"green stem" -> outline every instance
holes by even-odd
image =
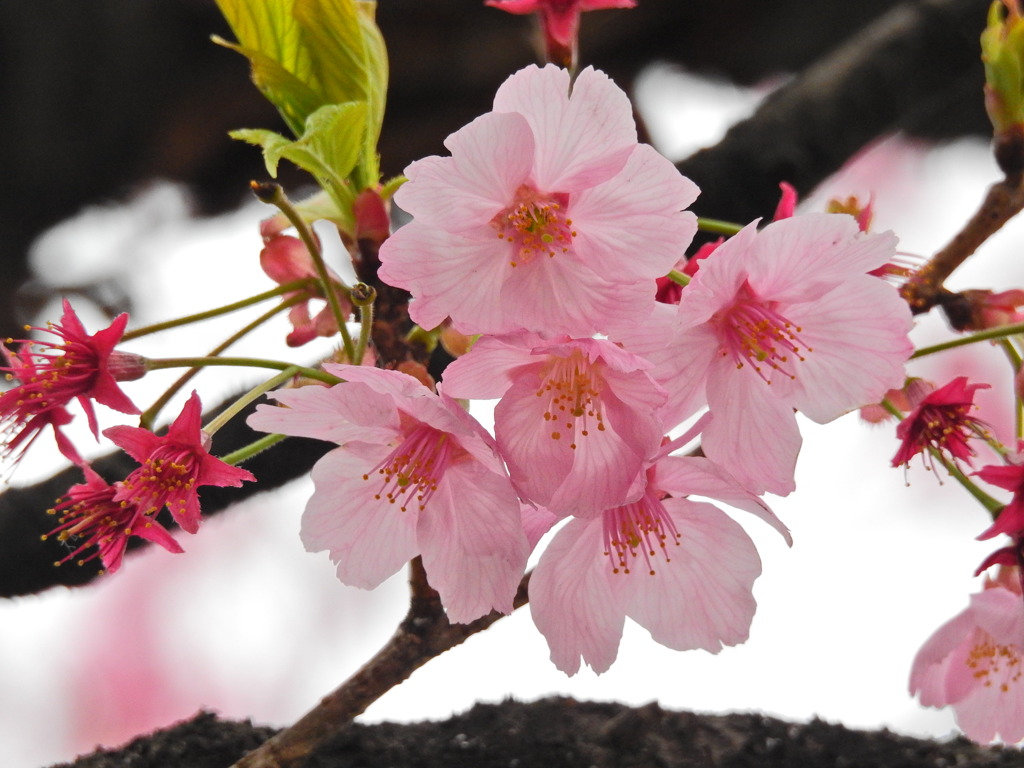
[[[371,338],[374,312],[374,302],[376,298],[376,292],[373,287],[359,282],[353,289],[352,295],[353,301],[360,309],[360,332],[356,348],[356,357],[349,361],[355,365],[361,365],[363,357]]]
[[[1022,358],[1019,352],[1011,340],[1007,339],[1001,339],[1000,345],[1013,367],[1015,377],[1021,370],[1022,362]],[[1014,397],[1015,407],[1015,437],[1018,442],[1024,435],[1024,404],[1019,394],[1015,393]]]
[[[915,359],[923,357],[950,349],[983,341],[997,340],[1024,333],[1024,322],[1010,325],[1001,326],[927,347],[920,348],[913,353],[910,359]]]
[[[278,443],[282,441],[287,436],[280,434],[268,434],[261,438],[220,458],[223,461],[228,464],[237,465]]]
[[[260,397],[268,391],[277,387],[295,376],[301,367],[293,365],[253,388],[243,395],[209,422],[202,430],[212,437],[224,425],[256,399]]]
[[[309,277],[280,285],[275,288],[240,301],[217,308],[175,319],[138,328],[127,332],[122,336],[121,341],[127,341],[164,330],[189,324],[232,312],[283,294],[308,288],[312,282]]]
[[[208,353],[208,357],[218,356],[227,348],[277,314],[306,299],[306,297],[299,295],[286,300],[254,320],[232,335]],[[150,429],[160,411],[166,406],[167,402],[193,378],[198,374],[201,368],[196,367],[189,370],[173,383],[140,417],[140,425],[145,428]]]
[[[668,278],[679,285],[685,287],[690,283],[691,279],[688,275],[673,269],[667,275]]]
[[[351,337],[346,325],[347,315],[343,311],[335,287],[340,287],[347,296],[351,296],[351,288],[344,283],[331,278],[316,240],[310,227],[287,197],[279,184],[259,185],[270,194],[260,195],[260,199],[276,206],[282,211],[296,230],[311,256],[325,295],[341,334],[345,353],[349,360],[355,362],[355,351]]]
[[[701,217],[697,217],[698,230],[730,236],[735,234],[742,230],[744,226],[731,222]]]
[[[221,366],[265,368],[283,371],[294,367],[296,371],[304,376],[333,385],[342,382],[339,378],[322,370],[296,365],[286,362],[256,358],[234,357],[194,357],[151,359],[147,361],[147,369],[154,370],[184,367]]]

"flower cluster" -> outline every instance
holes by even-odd
[[[114,349],[124,332],[128,319],[126,314],[119,315],[108,328],[89,336],[69,302],[65,298],[61,321],[41,329],[59,340],[22,340],[16,352],[0,344],[7,361],[7,379],[19,381],[18,385],[0,395],[0,435],[3,439],[0,460],[18,460],[44,429],[52,427],[59,448],[68,459],[78,464],[84,463],[80,454],[60,429],[72,421],[73,417],[66,407],[75,398],[86,414],[91,431],[98,438],[99,431],[93,401],[126,414],[139,414],[139,410],[119,388],[118,382],[138,379],[146,373],[145,363],[139,356]],[[7,344],[13,344],[16,340],[8,339]]]
[[[658,302],[659,280],[682,264],[697,223],[689,208],[699,190],[651,147],[638,143],[629,100],[605,75],[588,67],[572,82],[569,73],[552,65],[523,69],[499,88],[492,110],[447,138],[448,157],[429,157],[412,164],[394,200],[414,217],[380,246],[381,279],[412,294],[409,313],[423,328],[448,327],[477,341],[447,369],[436,391],[397,371],[327,365],[344,383],[276,392],[277,406],[261,405],[248,423],[262,431],[319,438],[338,445],[313,470],[315,491],[303,514],[302,537],[308,549],[329,552],[343,583],[374,587],[418,553],[452,621],[468,622],[492,610],[509,611],[529,552],[549,530],[554,531],[530,582],[531,611],[558,667],[572,675],[583,662],[602,672],[614,661],[626,616],[671,648],[717,650],[746,640],[755,606],[751,588],[761,569],[757,550],[744,530],[708,498],[762,518],[789,541],[789,533],[761,498],[763,492],[789,493],[800,439],[794,409],[821,423],[880,398],[903,381],[911,314],[892,286],[869,274],[893,258],[895,237],[865,234],[849,215],[793,216],[793,195],[786,196],[777,220],[759,231],[755,223],[707,253],[672,305]],[[493,438],[452,399],[497,399]],[[674,455],[700,434],[705,457]],[[683,422],[707,407],[707,412],[682,436]]]

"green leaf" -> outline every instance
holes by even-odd
[[[339,210],[350,216],[352,201],[357,191],[346,180],[360,159],[366,127],[366,104],[361,101],[321,106],[308,117],[302,137],[294,142],[273,131],[260,129],[244,129],[231,132],[232,137],[262,147],[267,170],[275,178],[281,158],[286,159],[315,176],[321,185],[331,196]]]

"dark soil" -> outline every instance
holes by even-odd
[[[532,703],[479,704],[470,711],[439,723],[351,725],[309,758],[302,768],[741,768],[768,766],[772,768],[929,768],[1024,766],[1024,753],[1014,749],[979,747],[962,738],[939,742],[899,736],[888,731],[862,732],[818,721],[800,725],[752,714],[706,715],[662,710],[656,703],[637,708],[611,703],[578,702],[568,698],[550,698]],[[120,750],[96,752],[71,764],[76,768],[225,768],[274,733],[274,729],[220,720],[210,713],[199,713],[194,719],[132,742]]]

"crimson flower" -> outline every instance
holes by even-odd
[[[189,533],[196,533],[200,523],[199,487],[205,485],[239,487],[243,481],[254,481],[255,477],[248,471],[225,463],[208,452],[210,437],[201,431],[201,403],[198,394],[194,392],[165,435],[159,436],[144,428],[121,426],[108,428],[102,433],[142,464],[123,481],[113,500],[136,506],[146,515],[155,514],[166,505],[177,523]]]
[[[537,13],[545,43],[546,60],[567,67],[572,67],[575,61],[580,17],[581,12],[595,10],[617,8],[632,8],[636,6],[635,0],[486,0],[486,5],[519,15]]]
[[[967,384],[967,377],[961,376],[926,395],[911,413],[902,420],[896,429],[896,436],[903,442],[892,460],[892,467],[907,465],[919,453],[925,454],[926,467],[933,468],[931,453],[924,453],[933,449],[949,457],[955,464],[962,460],[970,465],[971,459],[977,453],[968,445],[968,439],[985,434],[988,429],[986,425],[970,416],[975,392],[979,389],[989,388],[989,384]]]
[[[984,467],[974,474],[988,483],[1012,492],[1013,498],[999,513],[993,525],[976,538],[985,540],[1004,533],[1019,540],[1024,532],[1024,465],[1000,465]]]
[[[55,534],[60,542],[71,540],[78,545],[55,565],[60,565],[76,557],[95,545],[96,551],[76,561],[81,565],[99,556],[107,573],[114,573],[119,569],[129,536],[135,535],[160,545],[172,553],[182,553],[182,549],[169,532],[151,517],[144,514],[137,505],[115,501],[120,484],[110,485],[86,464],[82,466],[87,482],[73,486],[48,512],[59,515],[59,525],[46,536],[44,540]]]
[[[0,460],[14,456],[16,462],[46,426],[53,427],[60,451],[71,461],[82,465],[83,460],[69,440],[59,430],[73,419],[65,406],[73,399],[77,399],[85,412],[92,433],[98,437],[98,427],[92,400],[126,414],[139,414],[139,410],[120,389],[117,382],[139,379],[146,373],[144,362],[139,356],[114,350],[128,322],[127,314],[118,315],[109,327],[89,336],[69,302],[64,299],[61,322],[37,329],[53,334],[59,341],[19,340],[20,348],[14,353],[1,343],[0,347],[9,365],[0,369],[7,372],[7,377],[21,383],[0,395]],[[14,339],[8,339],[7,344],[15,343]]]

